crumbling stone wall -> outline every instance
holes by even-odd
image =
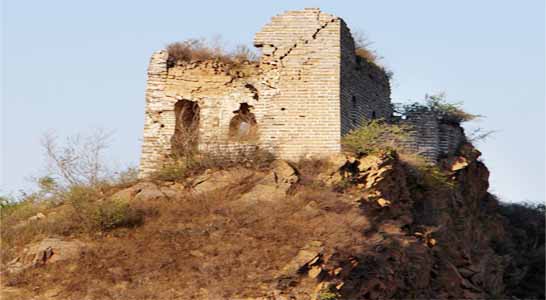
[[[340,19],[317,9],[307,9],[300,11],[289,11],[275,17],[256,34],[254,44],[262,50],[261,64],[263,71],[262,80],[270,86],[268,93],[261,93],[261,98],[269,105],[262,129],[262,139],[277,156],[287,159],[298,159],[305,155],[324,155],[340,152],[340,106],[339,102],[340,86],[340,70],[339,66],[340,46],[340,27],[342,23]]]
[[[389,79],[383,68],[364,60],[358,61],[355,56],[355,45],[349,29],[342,19],[313,8],[297,11],[289,11],[274,17],[255,36],[254,43],[262,52],[260,63],[226,64],[218,61],[170,62],[167,51],[161,50],[152,55],[148,69],[148,78],[146,92],[146,116],[140,170],[140,176],[147,176],[167,161],[170,156],[185,149],[184,140],[201,152],[220,155],[247,154],[259,148],[270,151],[279,158],[295,160],[307,155],[324,156],[339,152],[341,148],[341,136],[359,125],[362,120],[377,118],[390,119],[392,115]],[[456,130],[439,124],[423,114],[410,119],[418,129],[414,135],[414,142],[407,145],[425,153],[427,157],[437,158],[442,153],[452,151],[459,135]]]
[[[419,109],[408,113],[405,120],[400,120],[401,124],[409,125],[410,130],[408,140],[404,142],[403,147],[413,153],[417,153],[424,157],[427,161],[433,163],[437,162],[440,158],[447,156],[454,155],[462,143],[466,141],[464,131],[459,124],[449,123],[444,122],[436,113],[426,109]]]
[[[343,135],[347,133],[352,129],[359,127],[364,120],[379,119],[390,120],[393,112],[390,97],[390,87],[389,78],[384,69],[375,64],[364,59],[358,59],[355,55],[355,44],[349,29],[342,20],[341,33],[341,125],[341,134]]]
[[[173,66],[167,66],[168,55],[166,51],[158,51],[152,55],[148,71],[148,78],[146,94],[146,113],[140,170],[143,176],[149,174],[169,158],[173,151],[173,136],[175,132],[176,121],[175,108],[177,101],[191,101],[197,105],[199,114],[196,135],[197,146],[200,151],[217,153],[236,152],[247,152],[256,149],[259,139],[234,140],[229,135],[230,124],[243,103],[249,106],[254,117],[259,125],[263,118],[266,107],[265,103],[259,101],[258,93],[253,84],[259,85],[257,75],[257,65],[249,64],[239,66],[240,70],[234,70],[222,63],[209,61],[192,63],[184,63]]]

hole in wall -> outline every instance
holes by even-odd
[[[236,140],[254,140],[257,136],[257,123],[254,114],[250,111],[253,107],[247,103],[241,103],[239,109],[232,112],[235,114],[230,121],[229,128],[229,138]]]
[[[200,117],[200,108],[197,102],[186,100],[180,100],[175,103],[174,115],[175,113],[175,131],[171,139],[171,146],[173,154],[179,156],[186,156],[197,149],[198,139],[198,132]]]
[[[281,107],[281,111],[285,111],[287,109],[283,107],[282,109]]]

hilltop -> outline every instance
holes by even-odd
[[[419,164],[390,150],[364,155],[339,154],[323,160],[303,159],[295,163],[258,156],[235,163],[216,163],[182,174],[169,169],[153,178],[97,188],[74,187],[55,203],[27,203],[2,215],[2,299],[429,299],[544,298],[544,212],[522,206],[505,206],[487,192],[489,171],[479,159],[480,153],[469,144],[464,144],[456,155],[444,159],[437,165]]]

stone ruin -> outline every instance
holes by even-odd
[[[169,159],[172,155],[189,147],[196,147],[199,152],[223,155],[244,155],[261,148],[282,159],[295,160],[305,156],[324,157],[341,151],[341,136],[358,126],[364,121],[376,118],[390,120],[394,118],[390,95],[389,75],[382,68],[355,55],[355,44],[350,31],[344,20],[315,8],[286,12],[276,16],[255,35],[254,46],[262,50],[259,62],[246,62],[235,67],[215,60],[171,64],[167,50],[156,51],[150,59],[146,92],[146,112],[140,170],[140,176],[149,175]],[[401,120],[415,126],[416,130],[408,146],[433,161],[455,150],[465,136],[458,125],[443,124],[433,115],[423,112]]]

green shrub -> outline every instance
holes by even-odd
[[[185,179],[187,175],[188,171],[188,164],[184,161],[177,160],[173,160],[163,166],[153,173],[151,177],[156,180],[165,181],[175,181]]]
[[[463,102],[447,102],[445,93],[441,93],[434,95],[425,95],[425,104],[417,102],[405,105],[397,104],[395,110],[399,113],[403,115],[416,111],[430,111],[435,112],[440,119],[445,122],[458,124],[478,119],[483,116],[467,113],[462,107]]]
[[[319,300],[334,300],[339,299],[339,294],[331,291],[328,289],[323,289],[318,293],[317,298]]]
[[[360,155],[376,153],[394,149],[395,150],[399,149],[401,144],[408,139],[409,127],[404,125],[389,124],[382,120],[372,120],[353,130],[342,138],[342,143],[344,150]]]
[[[99,202],[94,211],[94,220],[96,227],[102,230],[109,230],[120,227],[134,227],[142,224],[143,220],[143,216],[141,212],[130,207],[129,204],[125,202],[110,200]]]
[[[95,188],[83,186],[72,186],[66,195],[66,200],[73,208],[76,219],[80,222],[83,231],[110,230],[119,227],[133,227],[141,224],[143,220],[142,214],[137,210],[130,207],[128,203],[114,199],[102,199],[102,193]]]

